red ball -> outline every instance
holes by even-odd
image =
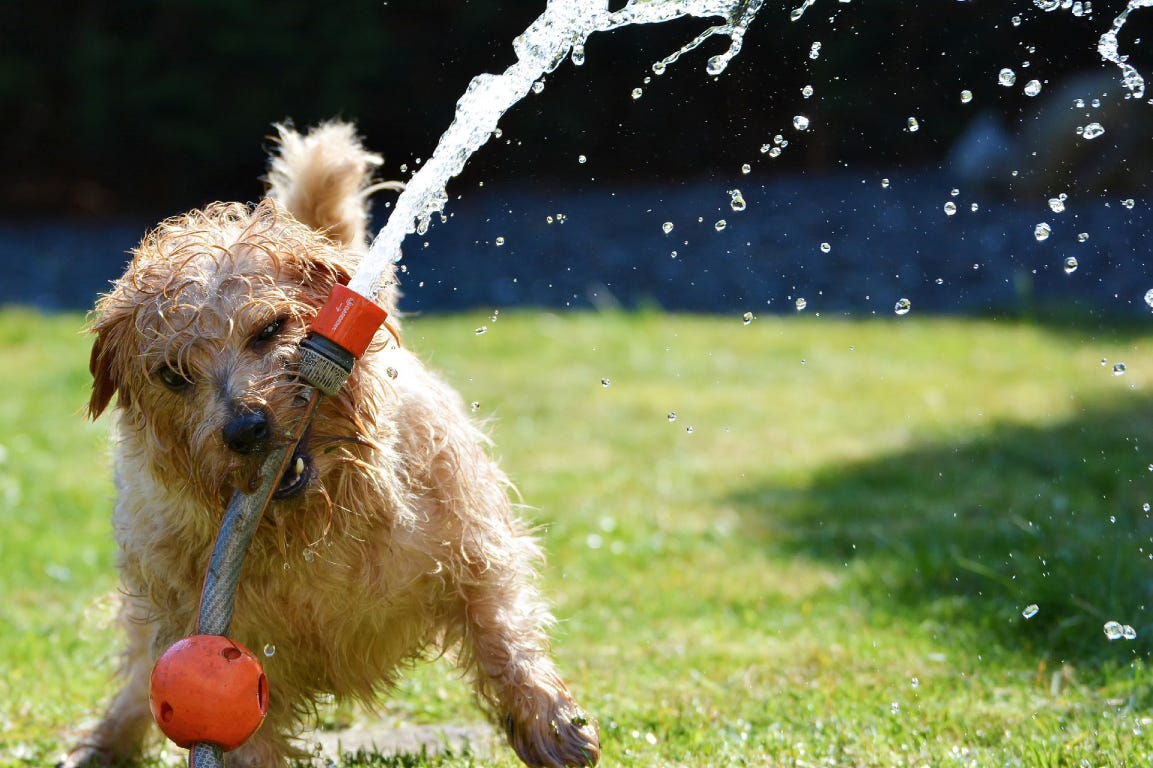
[[[189,748],[196,742],[212,743],[227,751],[237,748],[254,733],[262,723],[268,708],[268,681],[256,656],[245,647],[225,637],[214,635],[195,635],[174,643],[155,664],[150,681],[150,706],[154,717],[165,735],[182,748]]]

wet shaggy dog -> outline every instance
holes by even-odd
[[[371,703],[390,688],[406,662],[452,652],[474,682],[477,698],[502,727],[520,758],[530,766],[591,765],[600,757],[597,729],[572,697],[550,658],[547,634],[552,618],[533,582],[542,551],[509,501],[509,481],[488,454],[486,437],[472,422],[457,393],[382,330],[337,396],[323,399],[256,534],[242,571],[230,636],[251,649],[276,649],[264,662],[271,690],[267,720],[249,741],[225,757],[230,768],[282,765],[297,753],[292,742],[319,700],[330,695]],[[223,514],[234,491],[252,492],[266,453],[284,442],[305,405],[304,387],[294,373],[297,345],[335,283],[346,283],[366,248],[366,202],[378,157],[364,150],[350,125],[330,122],[302,135],[282,126],[270,163],[268,197],[258,204],[218,203],[164,221],[136,247],[131,265],[94,309],[90,415],[98,416],[113,402],[116,501],[114,515],[128,644],[124,659],[124,685],[93,732],[70,753],[65,765],[112,765],[140,754],[152,725],[147,686],[153,662],[170,644],[194,632],[204,574]],[[396,290],[388,276],[378,301],[392,314]]]

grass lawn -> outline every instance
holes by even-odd
[[[1153,748],[1153,615],[1153,522],[1145,504],[1153,498],[1153,422],[1153,335],[1149,328],[907,317],[849,320],[803,315],[758,318],[746,326],[739,317],[507,312],[409,320],[406,338],[490,418],[498,451],[542,527],[550,561],[545,580],[560,619],[555,649],[571,685],[601,724],[605,766],[1148,766]],[[0,313],[0,527],[0,765],[50,765],[67,745],[64,734],[91,720],[110,691],[116,648],[109,596],[115,585],[108,513],[112,494],[103,423],[89,424],[78,414],[86,399],[88,345],[79,315],[45,316],[11,310]],[[445,663],[416,668],[384,709],[412,723],[472,723],[480,720],[465,685]],[[491,757],[351,754],[341,766],[519,765],[510,750]],[[1109,620],[1134,627],[1136,638],[1109,640],[1102,629]],[[361,715],[336,709],[325,717],[334,725]]]

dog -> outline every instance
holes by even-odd
[[[489,454],[489,442],[453,389],[385,331],[380,331],[337,395],[323,398],[256,532],[241,573],[230,637],[250,649],[264,649],[270,699],[266,720],[250,739],[225,757],[230,768],[279,766],[304,754],[294,744],[319,702],[334,697],[373,704],[410,662],[451,652],[473,682],[478,701],[503,728],[513,749],[528,766],[593,765],[599,758],[599,730],[574,699],[551,659],[547,632],[554,621],[535,584],[543,551],[510,499],[511,483]],[[94,419],[112,405],[116,499],[113,517],[128,642],[123,665],[124,684],[93,731],[64,760],[66,767],[121,764],[142,755],[152,727],[148,676],[157,657],[174,642],[194,633],[205,572],[225,509],[234,493],[252,493],[267,453],[285,442],[306,405],[308,388],[294,373],[297,346],[335,283],[346,284],[367,248],[368,198],[380,157],[365,150],[352,124],[331,121],[304,134],[280,125],[270,157],[266,198],[256,204],[216,203],[164,221],[142,239],[124,275],[98,300],[90,321],[92,390],[87,412]],[[399,293],[391,273],[377,300],[392,316]]]

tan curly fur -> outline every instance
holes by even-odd
[[[522,760],[532,766],[591,765],[599,756],[598,730],[577,704],[552,664],[546,632],[553,620],[534,584],[542,550],[509,501],[509,481],[488,453],[488,439],[473,423],[457,392],[381,331],[338,396],[324,399],[297,452],[305,471],[272,502],[244,564],[230,636],[252,649],[276,646],[265,666],[272,693],[268,718],[252,739],[226,757],[230,768],[282,765],[296,753],[292,743],[320,699],[332,694],[374,705],[408,662],[451,651],[474,681],[478,699],[499,723]],[[142,754],[151,726],[147,680],[155,658],[173,642],[193,632],[206,567],[225,507],[234,492],[252,492],[266,451],[286,440],[304,405],[304,391],[293,372],[297,345],[335,282],[346,283],[365,247],[368,183],[380,158],[363,150],[351,125],[330,122],[304,135],[279,126],[279,150],[270,160],[269,197],[258,204],[218,203],[164,221],[137,246],[127,271],[99,301],[93,315],[91,417],[96,418],[112,404],[117,498],[112,523],[119,546],[125,631],[124,682],[98,726],[69,755],[66,766],[111,765]],[[262,429],[247,429],[256,413]]]

